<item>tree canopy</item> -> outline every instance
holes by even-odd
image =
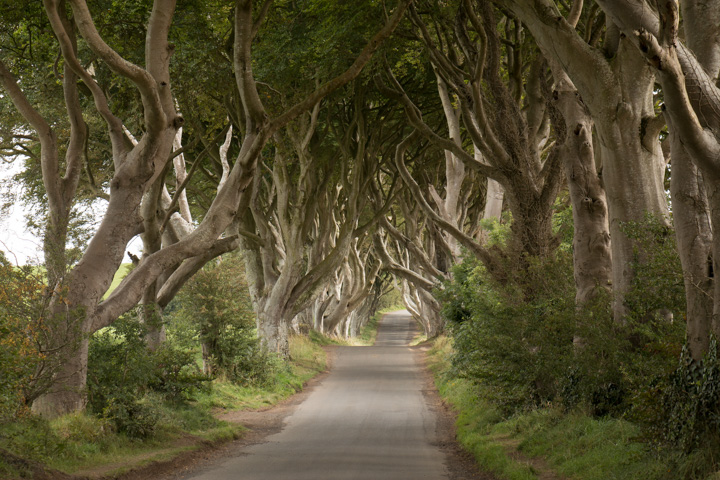
[[[459,344],[470,350],[459,365],[478,376],[489,375],[481,348],[498,337],[499,359],[511,345],[522,350],[515,365],[599,349],[591,343],[608,340],[588,327],[589,318],[618,329],[627,349],[604,356],[629,365],[627,354],[649,346],[672,325],[684,325],[690,359],[701,362],[719,331],[720,290],[714,279],[719,240],[714,234],[717,166],[720,56],[717,26],[710,27],[696,0],[647,2],[522,0],[388,1],[271,0],[118,2],[111,0],[46,0],[21,7],[7,1],[0,3],[0,156],[6,162],[22,162],[24,202],[33,207],[33,222],[43,235],[46,279],[43,352],[49,352],[59,371],[47,389],[34,400],[34,410],[49,416],[83,408],[89,336],[138,306],[149,346],[159,349],[165,336],[163,316],[178,292],[204,265],[229,252],[240,252],[262,346],[283,356],[288,354],[288,332],[301,326],[345,336],[355,331],[391,284],[430,337],[457,323]],[[144,253],[120,285],[105,297],[130,240],[140,235]],[[539,400],[555,393],[559,381],[536,364],[525,379]],[[659,261],[674,273],[656,287],[665,297],[637,293],[660,270]],[[83,226],[83,211],[90,202],[103,202],[106,211],[99,225]],[[518,318],[499,327],[510,311]],[[508,297],[524,307],[514,311]]]

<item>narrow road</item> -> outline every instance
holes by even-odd
[[[414,325],[408,313],[404,311],[386,315],[379,329],[377,341],[374,347],[339,347],[332,371],[287,420],[285,428],[281,432],[266,438],[267,442],[245,448],[235,457],[223,460],[213,468],[186,478],[196,480],[306,480],[391,480],[448,479],[444,464],[445,456],[435,444],[435,416],[427,407],[421,391],[423,384],[413,353],[407,346],[413,335]]]

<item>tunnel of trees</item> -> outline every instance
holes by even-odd
[[[10,418],[22,408],[50,418],[103,403],[91,359],[111,350],[107,329],[137,340],[135,348],[169,356],[166,344],[178,341],[177,323],[192,331],[201,348],[205,376],[220,370],[248,379],[267,355],[288,356],[288,337],[295,331],[353,337],[375,312],[384,294],[394,290],[429,338],[445,333],[453,338],[457,374],[495,385],[497,401],[509,411],[556,401],[587,405],[598,415],[635,413],[690,449],[716,436],[720,415],[716,335],[720,334],[720,285],[714,283],[720,240],[713,236],[720,191],[712,178],[720,173],[720,3],[695,0],[413,0],[265,0],[154,0],[46,0],[24,4],[5,0],[0,2],[0,158],[23,167],[9,182],[20,185],[31,227],[42,240],[44,264],[21,268],[3,257],[0,291],[0,417]],[[129,241],[140,236],[144,252],[129,266],[122,264]],[[89,218],[90,205],[101,205],[102,218]],[[641,402],[650,392],[660,392],[654,405]],[[16,202],[6,184],[3,203]]]

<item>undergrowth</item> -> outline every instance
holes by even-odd
[[[18,456],[69,473],[83,472],[109,465],[151,461],[172,456],[194,447],[178,440],[189,436],[197,438],[196,447],[203,441],[220,441],[238,437],[244,429],[241,425],[218,420],[214,414],[220,410],[253,409],[270,406],[300,390],[309,379],[326,369],[326,355],[321,347],[306,337],[296,336],[290,339],[290,361],[282,368],[277,369],[274,381],[254,386],[243,386],[216,378],[212,383],[212,388],[196,393],[191,401],[179,402],[165,399],[154,393],[150,393],[140,400],[141,404],[151,405],[158,422],[152,432],[143,438],[134,438],[123,431],[119,431],[110,419],[86,413],[77,413],[63,416],[51,421],[33,416],[0,423],[0,478],[24,478],[30,472],[1,455],[2,450]]]
[[[665,451],[661,454],[648,444],[638,440],[640,428],[626,420],[609,417],[595,418],[579,410],[567,412],[560,406],[549,405],[515,412],[508,417],[498,405],[493,404],[483,386],[466,379],[453,376],[450,360],[452,347],[450,339],[445,336],[437,338],[428,354],[428,364],[433,372],[439,392],[458,412],[457,426],[458,438],[463,447],[474,455],[481,467],[509,480],[524,480],[540,478],[538,468],[508,454],[515,449],[527,457],[543,457],[554,472],[578,480],[603,480],[607,479],[628,480],[664,480],[677,479],[680,466],[671,452]]]

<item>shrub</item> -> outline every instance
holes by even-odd
[[[145,397],[154,392],[160,395],[161,399],[177,402],[191,399],[198,392],[209,388],[209,379],[201,373],[196,363],[194,354],[165,343],[155,352],[148,350],[145,343],[145,327],[132,316],[118,319],[112,326],[97,333],[91,339],[89,350],[88,375],[88,398],[91,411],[113,422],[117,430],[131,437],[144,438],[152,433],[159,417],[157,410]]]
[[[149,402],[127,395],[119,395],[109,399],[108,403],[103,410],[103,417],[108,419],[113,422],[117,432],[125,433],[128,437],[142,439],[150,437],[155,431],[160,415],[158,407]]]
[[[553,254],[545,259],[525,258],[520,262],[507,259],[506,277],[500,282],[493,279],[475,259],[467,257],[453,269],[453,278],[438,295],[454,339],[455,353],[452,361],[454,374],[472,379],[484,386],[485,394],[508,412],[551,402],[559,402],[568,409],[582,406],[596,416],[623,414],[645,400],[661,401],[662,395],[652,395],[661,380],[673,372],[684,336],[684,323],[668,321],[666,312],[673,312],[675,318],[683,318],[684,301],[682,276],[672,233],[664,223],[650,217],[641,222],[625,225],[626,234],[635,240],[634,282],[626,297],[629,313],[623,324],[613,321],[610,306],[610,295],[600,292],[590,304],[577,308],[574,302],[575,293],[571,250],[566,225],[570,217],[566,215],[558,223],[557,230],[565,240]]]
[[[192,399],[197,392],[207,390],[209,386],[209,378],[202,373],[197,365],[194,353],[190,351],[179,349],[167,343],[151,354],[153,371],[148,384],[149,389],[162,395],[165,399],[176,402],[180,402]]]
[[[241,258],[236,255],[227,255],[217,262],[208,264],[189,281],[178,295],[176,303],[179,307],[169,324],[168,335],[186,346],[203,344],[203,358],[206,373],[223,377],[230,381],[243,385],[264,383],[272,379],[273,367],[268,354],[261,347],[257,338],[254,312],[250,300]]]
[[[545,262],[531,261],[525,280],[532,286],[534,293],[532,299],[526,296],[519,284],[499,285],[491,279],[482,266],[467,258],[455,271],[455,281],[446,288],[443,296],[453,296],[452,300],[443,302],[454,340],[455,353],[452,361],[454,374],[476,380],[486,386],[488,395],[508,411],[525,406],[542,404],[555,398],[557,391],[557,378],[567,363],[567,359],[572,353],[572,342],[574,331],[574,313],[573,296],[556,291],[556,285],[551,285],[544,279],[551,278],[561,284],[571,282],[567,277],[567,259],[559,256]],[[516,301],[524,296],[527,301]]]
[[[140,398],[147,390],[152,379],[154,367],[151,353],[147,350],[144,340],[144,328],[136,319],[128,317],[120,318],[111,326],[96,333],[90,340],[87,382],[88,396],[88,405],[93,412],[101,414],[114,398],[119,397]]]
[[[41,339],[46,330],[43,313],[42,293],[44,289],[43,283],[30,267],[13,267],[0,253],[0,423],[27,411],[31,401],[41,393],[44,379],[41,374],[45,356],[39,347]]]

